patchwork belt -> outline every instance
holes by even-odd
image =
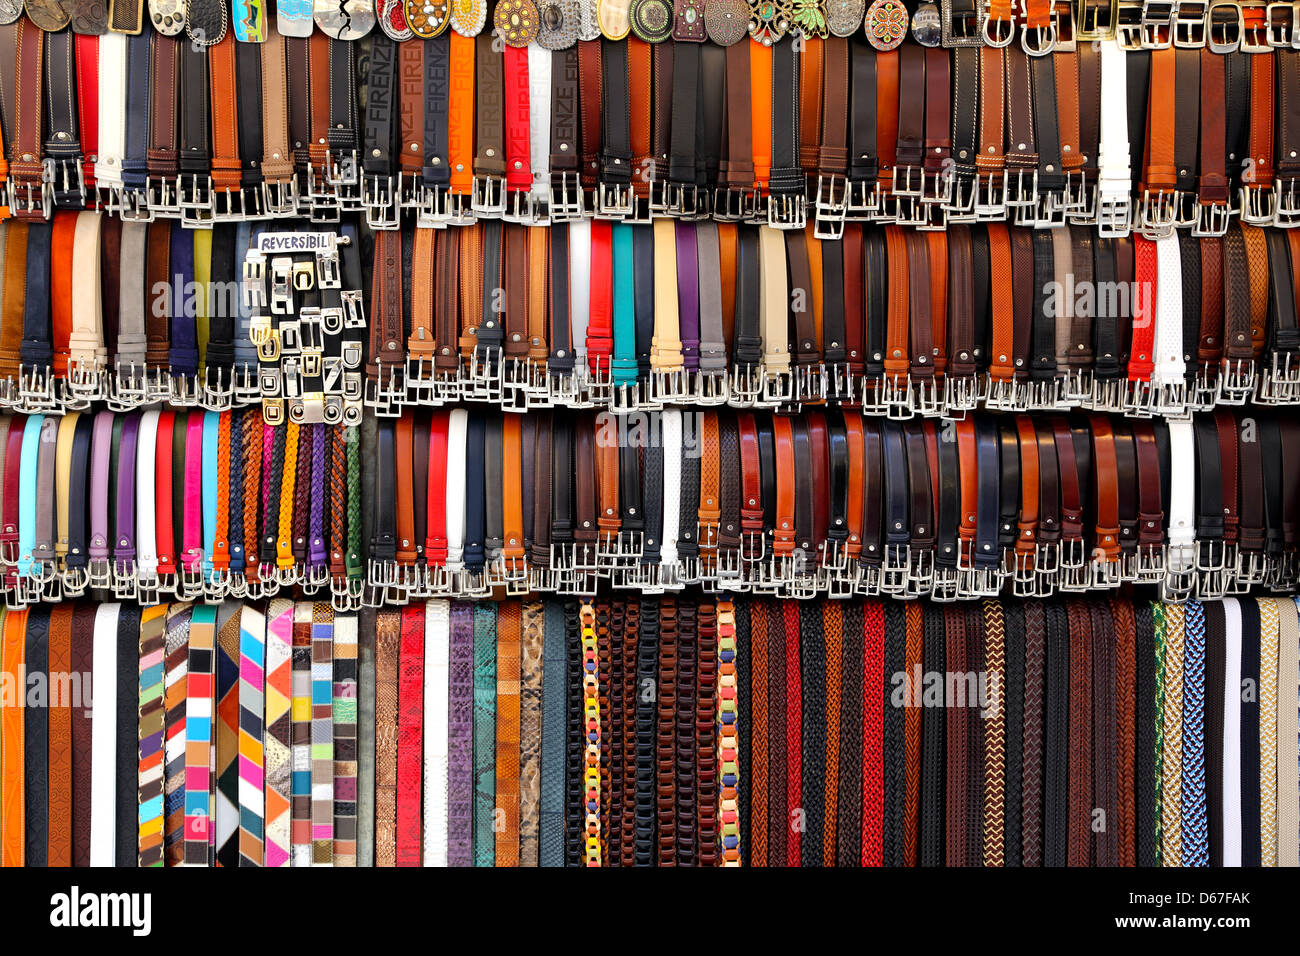
[[[692,585],[793,596],[869,594],[926,595],[940,601],[1013,594],[1038,597],[1139,583],[1159,585],[1167,601],[1217,597],[1258,587],[1289,591],[1295,555],[1283,475],[1297,444],[1297,432],[1280,416],[1248,416],[1225,409],[1187,421],[1131,420],[1103,415],[996,418],[977,414],[952,422],[865,420],[831,411],[792,417],[724,411],[525,417],[461,409],[410,414],[380,424],[366,602],[377,606],[416,598],[539,591],[590,595],[603,582],[656,594]]]
[[[327,588],[341,608],[359,600],[363,576],[359,518],[349,519],[349,508],[360,508],[360,451],[355,426],[315,424],[268,426],[256,411],[180,412],[151,410],[143,412],[4,417],[3,480],[7,503],[1,515],[5,600],[12,607],[79,596],[91,590],[152,603],[162,594],[218,602],[230,595],[274,595],[281,587],[300,586],[309,594]]]

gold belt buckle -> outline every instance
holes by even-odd
[[[1090,3],[1086,0],[1075,0],[1074,18],[1076,26],[1075,35],[1078,40],[1092,41],[1113,38],[1115,34],[1115,27],[1117,20],[1117,0],[1105,0],[1101,3]]]

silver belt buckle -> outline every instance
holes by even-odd
[[[1197,206],[1196,220],[1191,231],[1193,237],[1220,237],[1225,235],[1231,219],[1231,209],[1226,203],[1212,203],[1200,202]]]
[[[288,181],[277,182],[273,181],[262,182],[262,205],[266,215],[274,217],[288,217],[298,215],[298,184],[297,176],[293,175]]]
[[[1300,225],[1300,176],[1277,177],[1274,186],[1274,212],[1273,225],[1282,228],[1294,228]]]
[[[123,222],[148,223],[154,221],[155,214],[149,203],[148,186],[140,189],[122,187],[117,193],[117,211]],[[11,207],[15,218],[27,218],[20,212],[20,204],[15,202],[14,188],[17,184],[11,182]]]
[[[584,196],[579,175],[575,172],[561,172],[557,173],[553,171],[551,175],[550,192],[550,217],[553,223],[575,221],[583,218],[584,208]]]
[[[1103,189],[1099,189],[1097,197],[1097,227],[1099,236],[1115,238],[1128,236],[1132,228],[1132,210],[1130,198],[1127,194],[1109,193]]]
[[[633,215],[633,192],[630,184],[598,182],[595,191],[595,219],[624,220]]]
[[[980,173],[977,178],[973,210],[976,221],[1001,221],[1005,219],[1007,204],[1004,171],[998,170]]]
[[[1174,20],[1177,4],[1172,0],[1145,0],[1142,7],[1140,26],[1141,32],[1141,44],[1143,49],[1156,50],[1167,49],[1173,45],[1174,35]]]
[[[1235,53],[1242,44],[1245,31],[1243,14],[1240,4],[1232,0],[1217,0],[1210,4],[1207,16],[1207,45],[1211,52],[1218,54]]]
[[[847,214],[848,202],[848,182],[845,177],[837,174],[825,175],[819,173],[814,203],[815,225],[814,236],[820,239],[838,239],[842,237]]]
[[[1203,0],[1175,0],[1173,7],[1173,44],[1176,49],[1196,49],[1205,48],[1207,41],[1207,22],[1208,4]]]
[[[805,228],[807,221],[807,201],[805,196],[801,194],[768,197],[767,224],[773,228],[788,230]]]
[[[1115,13],[1115,37],[1121,49],[1128,51],[1135,51],[1143,48],[1143,0],[1118,0]]]
[[[729,388],[728,405],[735,408],[751,408],[759,403],[763,392],[763,374],[761,366],[755,363],[734,364],[729,371]]]
[[[1270,38],[1271,28],[1268,18],[1267,4],[1254,2],[1239,3],[1242,26],[1240,48],[1242,52],[1253,54],[1270,53],[1275,47]],[[1252,16],[1248,21],[1244,15],[1247,8],[1259,12],[1260,16]]]
[[[393,177],[368,174],[364,178],[362,186],[362,204],[365,210],[367,225],[373,230],[394,230],[400,227],[400,208],[397,203],[397,195],[393,187]]]
[[[955,16],[952,9],[952,0],[940,0],[941,18],[941,46],[945,48],[977,47],[982,44],[984,21],[986,17],[985,5],[980,4],[975,11]]]
[[[107,392],[105,385],[105,370],[101,362],[70,361],[65,384],[66,399],[64,403],[68,409],[84,409],[92,402],[104,399]]]
[[[1138,207],[1138,226],[1146,237],[1154,239],[1166,237],[1172,234],[1178,217],[1181,201],[1179,192],[1175,190],[1155,190],[1145,189]]]
[[[511,189],[506,192],[506,202],[501,214],[503,221],[530,225],[534,223],[536,213],[533,194],[530,189]]]
[[[923,194],[925,183],[925,175],[922,165],[898,164],[893,167],[891,179],[891,194],[895,196],[912,196],[919,197]]]
[[[441,185],[433,186],[424,184],[415,192],[413,205],[416,210],[416,227],[445,227],[448,221],[447,200],[447,188]]]
[[[1272,186],[1253,186],[1245,185],[1240,188],[1240,218],[1243,223],[1259,226],[1273,225],[1276,214],[1276,195]]]
[[[1015,29],[1014,10],[1012,18],[1005,20],[995,20],[989,16],[990,0],[984,0],[982,7],[982,15],[981,33],[984,44],[991,47],[1000,48],[1008,46],[1013,42],[1015,35]]]
[[[169,179],[162,179],[152,176],[147,178],[146,185],[146,202],[152,216],[159,215],[169,218],[181,217],[182,213],[177,181]]]
[[[882,205],[882,197],[878,180],[873,177],[868,179],[848,181],[845,208],[845,218],[858,221],[875,219],[879,213]]]
[[[1030,56],[1038,57],[1052,53],[1057,47],[1057,23],[1049,21],[1048,27],[1023,27],[1021,33],[1021,43],[1023,51]]]

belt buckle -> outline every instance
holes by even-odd
[[[976,223],[975,205],[977,190],[977,178],[972,167],[962,171],[949,173],[951,184],[950,194],[945,213],[947,223]]]
[[[575,172],[564,171],[551,173],[550,194],[550,217],[553,223],[576,221],[583,218],[585,209],[584,196],[579,175]]]
[[[1223,404],[1242,405],[1246,403],[1255,389],[1256,372],[1253,360],[1238,360],[1222,359],[1219,375],[1219,402]]]
[[[630,184],[599,182],[595,189],[595,206],[594,217],[598,219],[625,220],[633,214],[633,192]]]
[[[650,210],[652,214],[693,220],[697,216],[699,207],[699,192],[696,184],[675,183],[670,181],[662,182],[655,180],[650,183]]]
[[[1297,362],[1295,354],[1289,351],[1284,352],[1274,351],[1269,364],[1260,370],[1256,391],[1256,401],[1266,405],[1289,404],[1300,398],[1300,362]]]
[[[1027,207],[1019,207],[1034,212],[1032,226],[1037,229],[1063,228],[1067,221],[1067,214],[1070,208],[1070,202],[1064,186],[1058,190],[1045,190],[1039,193],[1039,201],[1036,209],[1031,210]]]
[[[112,589],[115,599],[122,601],[133,601],[138,599],[138,585],[135,561],[129,558],[115,558],[112,562]]]
[[[1004,205],[1009,208],[1023,207],[1036,207],[1038,203],[1038,176],[1036,167],[1012,169],[1009,165],[1004,174]]]
[[[394,230],[400,227],[400,208],[397,203],[397,195],[393,187],[393,177],[369,174],[363,178],[361,203],[365,210],[366,225],[373,230]]]
[[[914,548],[908,545],[907,593],[917,596],[923,596],[931,590],[934,573],[934,552],[927,548]]]
[[[461,226],[473,225],[476,217],[472,204],[472,196],[464,193],[449,190],[447,198],[447,217],[446,221],[448,225]]]
[[[1269,557],[1264,551],[1253,551],[1249,552],[1239,552],[1234,556],[1235,560],[1229,567],[1235,566],[1235,576],[1244,591],[1251,587],[1263,584],[1268,574],[1270,564]]]
[[[1300,225],[1300,177],[1290,176],[1284,178],[1279,176],[1274,185],[1274,212],[1273,225],[1279,228],[1294,228]]]
[[[1094,41],[1114,38],[1116,32],[1117,14],[1117,0],[1110,0],[1102,4],[1091,5],[1085,0],[1075,0],[1074,18],[1077,28],[1075,32],[1077,40]]]
[[[950,603],[955,601],[960,597],[964,598],[976,596],[966,591],[962,583],[961,573],[955,567],[941,566],[936,566],[932,574],[929,594],[930,600],[939,603]]]
[[[169,376],[169,396],[168,400],[173,406],[192,407],[202,404],[204,392],[197,375],[174,373]]]
[[[119,363],[111,374],[106,401],[109,409],[115,411],[128,411],[146,403],[145,366],[137,366],[135,362],[130,362],[124,367]]]
[[[377,417],[395,418],[400,416],[406,400],[406,391],[401,379],[400,370],[395,366],[388,365],[378,367],[378,379],[373,380],[368,378],[365,383],[364,404],[373,411]]]
[[[298,215],[298,180],[296,174],[287,181],[267,181],[262,183],[262,208],[269,217],[289,217]]]
[[[996,378],[989,372],[983,392],[983,401],[987,409],[1006,411],[1023,411],[1028,410],[1027,391],[1023,383],[1016,381],[1014,377],[1006,378]]]
[[[753,211],[756,203],[754,190],[728,187],[716,187],[712,202],[712,215],[715,220],[721,222],[739,222],[748,221],[753,218]]]
[[[1166,554],[1164,545],[1149,544],[1139,546],[1136,553],[1137,563],[1137,569],[1135,580],[1139,583],[1158,583],[1164,580],[1165,574]]]
[[[977,178],[973,209],[975,221],[1003,221],[1006,217],[1006,193],[1004,173],[1000,170],[979,173]]]
[[[891,173],[891,194],[896,197],[907,196],[921,197],[924,191],[925,179],[923,166],[907,164],[898,164],[893,167]]]
[[[880,579],[879,588],[882,593],[898,595],[906,593],[909,579],[909,570],[911,566],[910,544],[885,544],[883,561],[880,570]]]
[[[1098,411],[1107,411],[1115,413],[1124,412],[1125,382],[1122,378],[1101,378],[1094,374],[1092,378],[1091,395],[1086,403],[1089,408]]]
[[[448,195],[447,186],[422,184],[416,193],[412,204],[416,210],[416,227],[437,228],[445,227],[448,223]]]
[[[950,372],[944,376],[944,388],[943,405],[945,416],[964,418],[964,413],[977,408],[981,398],[981,391],[978,378],[974,375],[955,375]]]
[[[1034,597],[1037,590],[1037,572],[1035,562],[1037,545],[1035,543],[1034,550],[1015,550],[1011,552],[1011,562],[1012,594],[1017,597]]]
[[[533,224],[535,215],[533,195],[530,189],[508,189],[505,193],[501,216],[504,221],[528,225]]]
[[[1092,370],[1084,367],[1070,367],[1062,378],[1062,396],[1066,406],[1085,405],[1091,400],[1093,377]]]
[[[728,405],[734,408],[751,408],[760,403],[764,390],[762,366],[754,363],[736,363],[729,369]]]
[[[50,184],[50,193],[53,204],[58,208],[77,209],[86,208],[86,190],[81,155],[59,159],[47,156],[43,161],[43,173],[44,181]]]
[[[1196,49],[1205,48],[1207,41],[1207,17],[1209,5],[1205,0],[1175,0],[1173,7],[1173,47],[1181,49]]]
[[[34,183],[28,181],[18,182],[14,180],[9,180],[8,201],[10,213],[15,219],[48,221],[53,211],[53,198],[50,184],[42,177],[41,181]]]
[[[213,218],[212,182],[210,176],[191,173],[180,173],[176,181],[176,200],[182,225],[187,228],[203,228],[211,225]]]
[[[1185,380],[1180,379],[1173,381],[1160,380],[1159,387],[1155,400],[1154,408],[1156,413],[1171,420],[1190,420],[1191,409],[1189,405],[1188,390]]]
[[[854,221],[872,220],[879,214],[882,204],[882,196],[878,181],[873,177],[868,179],[848,181],[845,203],[845,217]]]
[[[848,184],[846,177],[836,174],[819,174],[814,203],[815,237],[821,239],[837,239],[842,238],[847,214]]]
[[[123,222],[143,223],[154,222],[155,213],[150,205],[147,185],[142,188],[132,188],[123,186],[116,190],[116,211]],[[23,218],[17,206],[13,202],[11,196],[11,206],[13,206],[13,215],[18,218]],[[11,183],[11,188],[17,184]]]
[[[1144,235],[1152,239],[1159,239],[1172,235],[1178,216],[1181,203],[1181,194],[1175,190],[1157,190],[1145,189],[1137,209],[1137,225]]]
[[[463,397],[469,400],[500,403],[503,393],[503,376],[504,354],[501,347],[478,345],[464,368],[461,379],[461,390]]]
[[[985,6],[981,5],[975,10],[956,15],[952,9],[952,0],[940,0],[941,20],[941,46],[945,48],[979,47],[982,43],[984,24],[987,15]]]
[[[1143,49],[1158,50],[1170,48],[1173,44],[1174,34],[1174,20],[1177,4],[1174,0],[1144,0],[1140,21],[1141,45]]]
[[[795,400],[794,374],[788,369],[771,369],[764,365],[761,378],[761,390],[760,397],[756,404],[766,407],[774,407],[787,406],[793,404]]]
[[[819,363],[812,365],[801,365],[795,367],[794,372],[795,404],[812,403],[819,403],[825,400],[827,391],[825,369],[823,365]]]
[[[167,178],[149,176],[146,181],[145,192],[145,202],[148,208],[150,221],[156,216],[171,218],[181,217],[181,207],[178,180]]]
[[[990,16],[990,0],[985,0],[981,5],[983,13],[981,27],[981,33],[984,45],[997,48],[1009,46],[1013,42],[1015,34],[1014,10],[1012,17],[1004,20],[1000,19],[995,19]]]
[[[1162,599],[1172,603],[1182,603],[1190,598],[1196,586],[1197,576],[1192,543],[1169,545],[1165,565],[1165,574],[1160,583]]]
[[[41,367],[20,365],[18,380],[18,401],[15,406],[16,410],[31,413],[45,413],[62,411],[62,407],[56,392],[56,381],[52,370],[49,366]]]
[[[1240,189],[1240,218],[1242,223],[1260,226],[1272,225],[1276,217],[1276,195],[1272,185],[1242,185]]]
[[[75,598],[83,596],[89,584],[89,576],[86,568],[70,568],[65,566],[61,573],[63,592],[65,596]]]
[[[1242,46],[1245,30],[1244,18],[1241,5],[1235,0],[1215,0],[1210,4],[1207,14],[1207,45],[1211,52],[1218,54],[1226,54],[1235,52]]]
[[[240,405],[249,405],[256,404],[262,397],[258,368],[255,364],[244,362],[235,364],[231,372],[231,385],[234,397],[234,402]]]
[[[850,366],[844,363],[832,363],[823,367],[824,383],[824,396],[826,400],[836,402],[843,406],[856,405],[856,393],[857,379]]]
[[[913,201],[912,217],[909,221],[912,226],[919,231],[944,231],[949,223],[947,202],[931,201],[923,197],[918,201]]]
[[[1037,57],[1049,54],[1057,49],[1057,24],[1049,20],[1047,27],[1022,25],[1021,36],[1021,47],[1027,55]]]
[[[211,194],[211,222],[238,222],[246,219],[243,209],[243,188],[239,187],[233,190],[229,187],[218,187],[214,185]]]
[[[1220,391],[1219,372],[1219,362],[1202,362],[1198,368],[1193,387],[1193,401],[1200,410],[1210,410],[1217,403]]]
[[[724,405],[729,399],[727,370],[723,368],[701,368],[696,370],[688,371],[688,391],[691,403],[708,406]]]
[[[1156,390],[1150,380],[1128,380],[1126,384],[1123,409],[1125,414],[1133,417],[1144,418],[1154,417]]]
[[[1051,378],[1045,379],[1031,380],[1025,384],[1027,396],[1026,402],[1029,409],[1048,411],[1066,409],[1070,406],[1065,394],[1064,377],[1055,375]]]
[[[1243,52],[1253,54],[1270,53],[1276,46],[1271,40],[1272,27],[1269,21],[1268,6],[1263,0],[1244,0],[1238,4],[1241,11],[1241,39],[1239,49]],[[1289,36],[1286,43],[1280,45],[1289,46]]]
[[[91,402],[103,400],[107,392],[104,367],[101,362],[95,361],[90,362],[71,360],[64,385],[67,398],[63,404],[70,409],[85,409]]]
[[[804,229],[807,222],[807,199],[802,193],[793,195],[769,196],[767,207],[767,224],[773,228],[785,230]]]
[[[1122,194],[1106,189],[1099,185],[1097,196],[1096,223],[1099,236],[1113,238],[1127,237],[1132,229],[1132,210],[1130,198],[1126,192]]]
[[[1115,38],[1120,48],[1128,52],[1142,49],[1143,35],[1143,16],[1144,0],[1118,0],[1115,13]]]

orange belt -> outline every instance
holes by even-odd
[[[474,145],[475,99],[475,40],[453,31],[450,35],[448,119],[448,148],[450,167],[450,181],[449,190],[452,194],[469,195],[472,191]]]
[[[0,668],[4,681],[0,694],[19,694],[18,700],[3,700],[0,709],[0,866],[19,867],[25,864],[25,784],[24,769],[25,711],[21,697],[25,687],[25,645],[27,609],[5,611],[0,641]]]
[[[772,157],[772,137],[770,107],[772,100],[772,50],[762,44],[750,42],[750,73],[751,101],[754,107],[751,111],[751,130],[755,184],[761,192],[766,193],[770,176]]]

